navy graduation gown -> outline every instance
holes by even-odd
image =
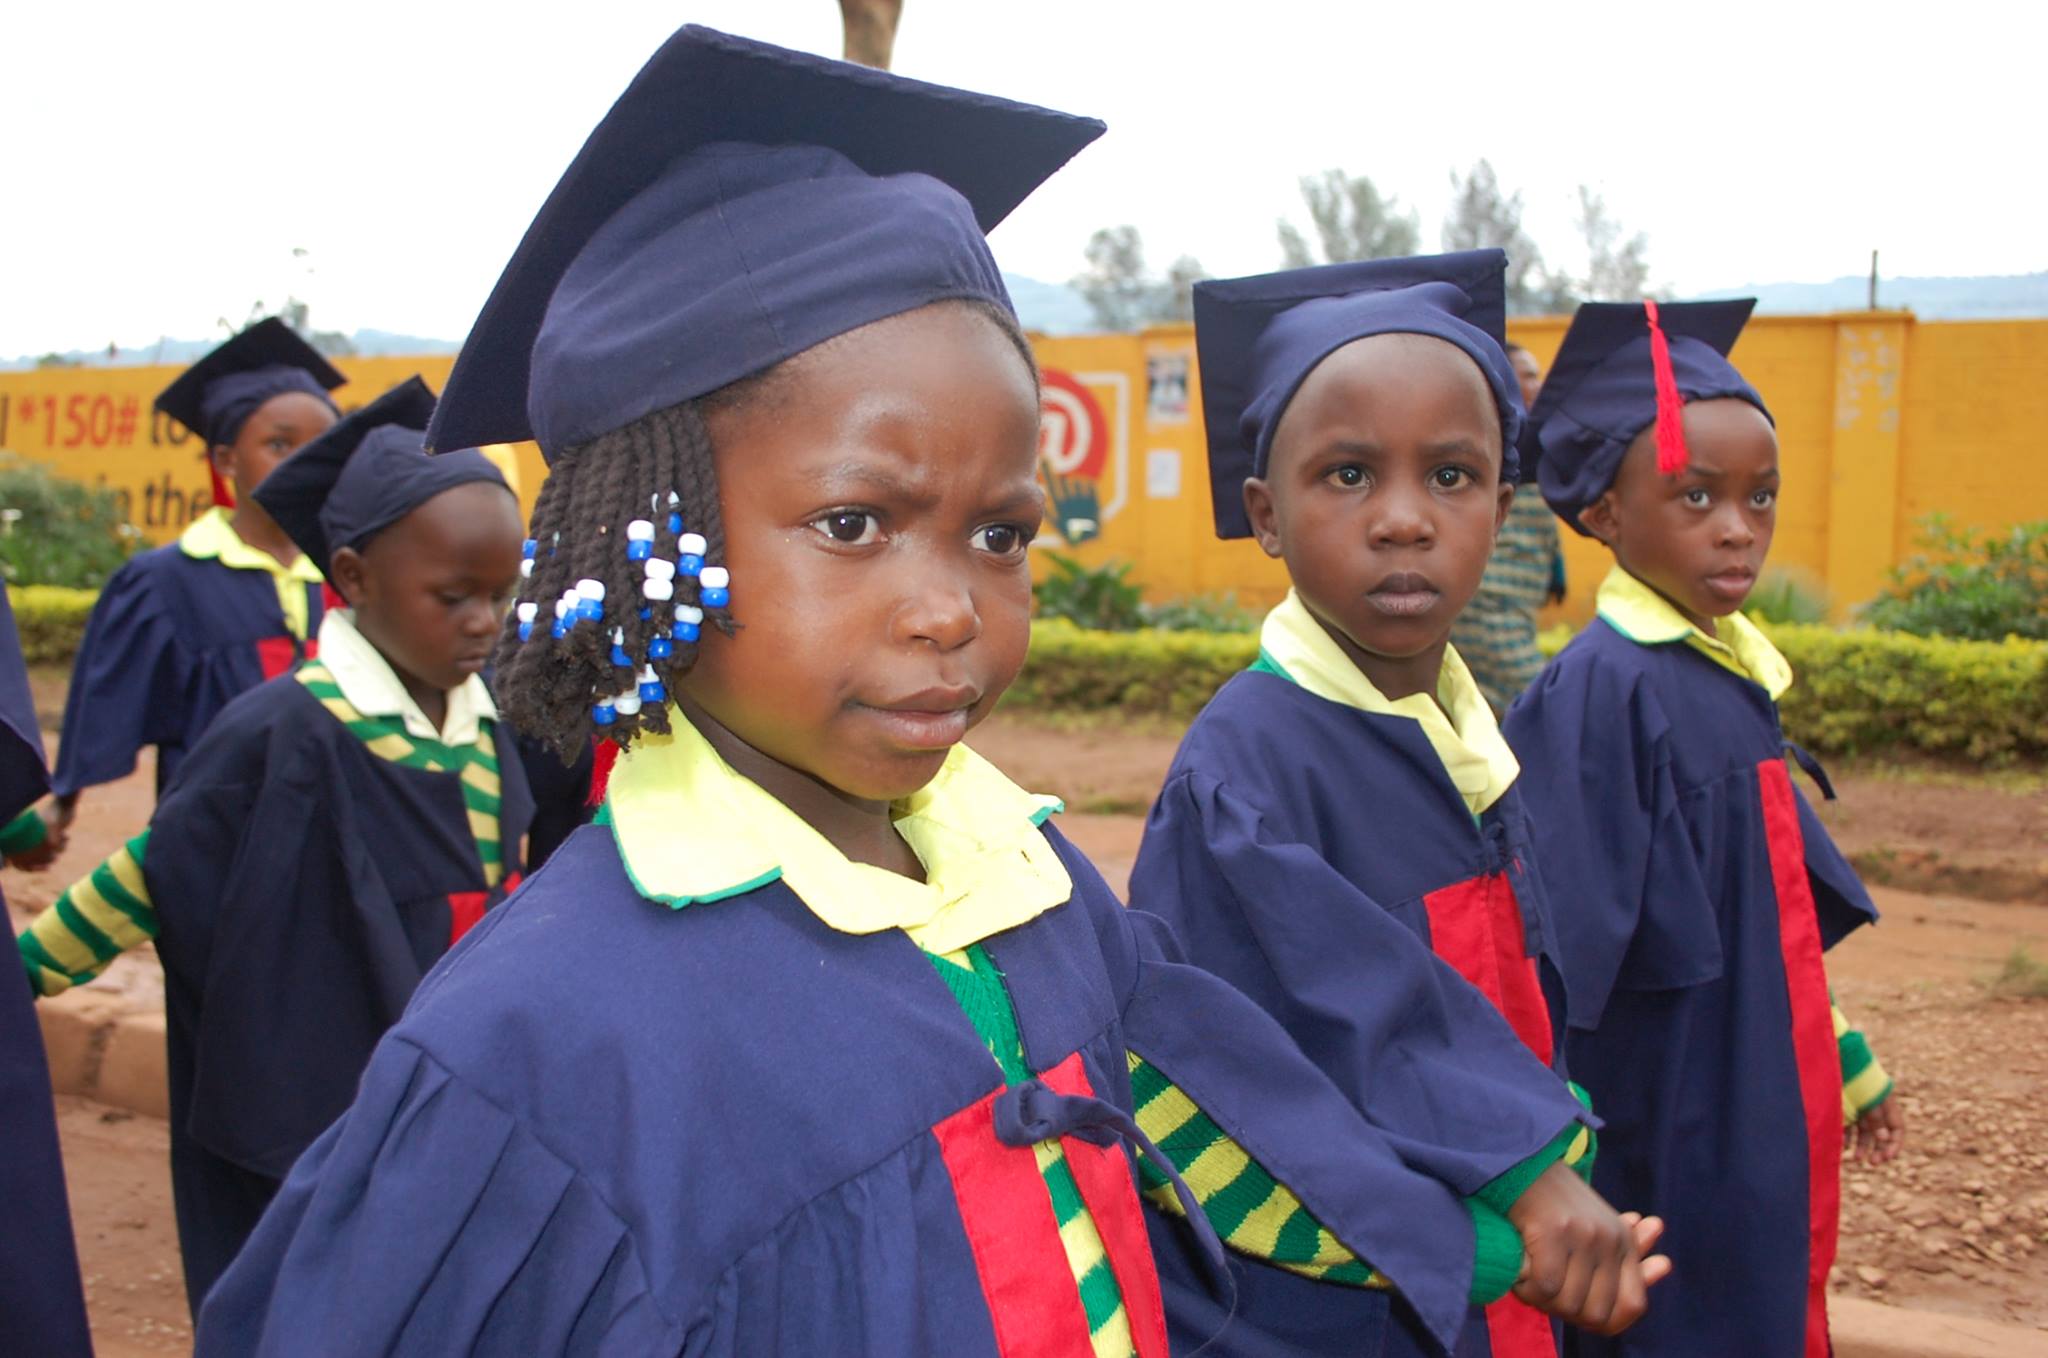
[[[216,559],[190,557],[174,543],[139,554],[114,572],[93,608],[74,663],[53,786],[61,796],[128,775],[142,747],[158,747],[157,786],[159,796],[216,715],[237,696],[290,669],[307,654],[307,646],[288,632],[272,576],[262,571],[230,568]],[[320,586],[308,583],[308,635],[316,636],[322,614]]]
[[[5,1227],[0,1229],[0,1352],[66,1358],[92,1354],[51,1098],[51,1087],[42,1038],[25,973],[9,966],[10,976],[0,981],[0,1203],[4,1203]],[[43,747],[5,581],[0,581],[0,824],[13,819],[34,803],[49,786]]]
[[[200,1318],[200,1355],[497,1352],[642,1355],[872,1354],[900,1358],[1087,1353],[1086,1333],[1046,1319],[1079,1304],[1032,1154],[998,1145],[987,1130],[1003,1077],[942,979],[904,933],[836,933],[778,880],[731,899],[674,911],[637,895],[605,827],[584,828],[433,973],[373,1059],[354,1107],[308,1151]],[[1433,1331],[1447,1340],[1463,1321],[1471,1222],[1447,1187],[1400,1167],[1383,1140],[1263,1015],[1213,976],[1181,963],[1159,921],[1123,909],[1086,860],[1046,827],[1075,883],[1070,901],[984,943],[1008,983],[1028,1063],[1055,1090],[1092,1093],[1129,1116],[1128,1048],[1160,1068],[1337,1233],[1397,1281]],[[1111,1256],[1144,1358],[1161,1351],[1156,1292],[1126,1150],[1067,1136],[1063,1143]],[[1376,1351],[1371,1319],[1352,1335],[1358,1352]],[[1387,1294],[1368,1294],[1384,1325]]]
[[[1560,1052],[1563,999],[1540,878],[1531,861],[1526,817],[1516,788],[1475,819],[1416,721],[1333,703],[1280,676],[1253,670],[1232,678],[1190,726],[1151,813],[1131,880],[1132,905],[1159,913],[1186,941],[1191,960],[1227,979],[1268,1011],[1393,1140],[1405,1160],[1467,1195],[1545,1147],[1584,1112],[1549,1064]],[[1241,1286],[1245,1312],[1275,1347],[1244,1352],[1315,1352],[1339,1341],[1356,1297],[1329,1285],[1259,1277]],[[1463,1352],[1506,1354],[1551,1350],[1550,1324],[1518,1303],[1503,1305],[1526,1313],[1490,1321],[1476,1313]]]
[[[1825,1286],[1838,1228],[1842,1081],[1821,951],[1876,914],[1868,895],[1787,774],[1777,709],[1765,691],[1684,644],[1640,645],[1596,619],[1512,708],[1504,729],[1522,761],[1570,992],[1569,1060],[1606,1120],[1594,1184],[1612,1200],[1664,1216],[1674,1276],[1658,1288],[1647,1318],[1615,1341],[1577,1336],[1581,1354],[1826,1356]]]
[[[262,685],[231,703],[182,766],[153,817],[143,874],[162,929],[155,943],[165,969],[173,1181],[187,1289],[194,1309],[233,1256],[297,1156],[348,1105],[375,1043],[402,1012],[416,985],[482,903],[495,904],[473,841],[459,776],[399,765],[373,753],[297,680],[287,677]],[[518,845],[533,811],[510,729],[493,723],[501,785],[500,825],[507,881],[516,878]]]

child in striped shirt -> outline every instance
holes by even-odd
[[[174,1189],[188,1295],[194,1309],[245,1238],[298,1153],[347,1105],[369,1052],[431,964],[519,878],[519,847],[532,807],[513,745],[480,674],[518,573],[521,527],[516,503],[497,470],[474,451],[429,460],[420,449],[432,397],[415,378],[304,447],[263,482],[256,495],[350,604],[322,618],[320,658],[233,701],[188,755],[147,828],[60,896],[17,940],[32,987],[44,997],[95,977],[120,951],[153,938],[165,969]]]

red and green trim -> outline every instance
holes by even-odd
[[[1807,1309],[1803,1358],[1830,1358],[1826,1305],[1826,1283],[1837,1252],[1842,1130],[1842,1070],[1835,1037],[1815,904],[1807,871],[1796,797],[1783,761],[1775,757],[1758,764],[1761,810],[1779,916],[1779,931],[1791,1020],[1793,1051],[1805,1121],[1809,1171]]]

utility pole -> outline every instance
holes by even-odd
[[[1872,249],[1871,256],[1866,309],[1873,311],[1878,310],[1879,264],[1879,253],[1877,249]]]

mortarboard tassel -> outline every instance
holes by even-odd
[[[229,483],[214,464],[209,454],[207,459],[211,485],[212,500],[215,506],[226,509],[233,509],[237,504]]]
[[[1675,379],[1667,336],[1661,326],[1657,302],[1646,297],[1643,302],[1649,331],[1656,400],[1656,422],[1657,469],[1661,475],[1674,476],[1684,471],[1690,461],[1682,427],[1683,404]]]

